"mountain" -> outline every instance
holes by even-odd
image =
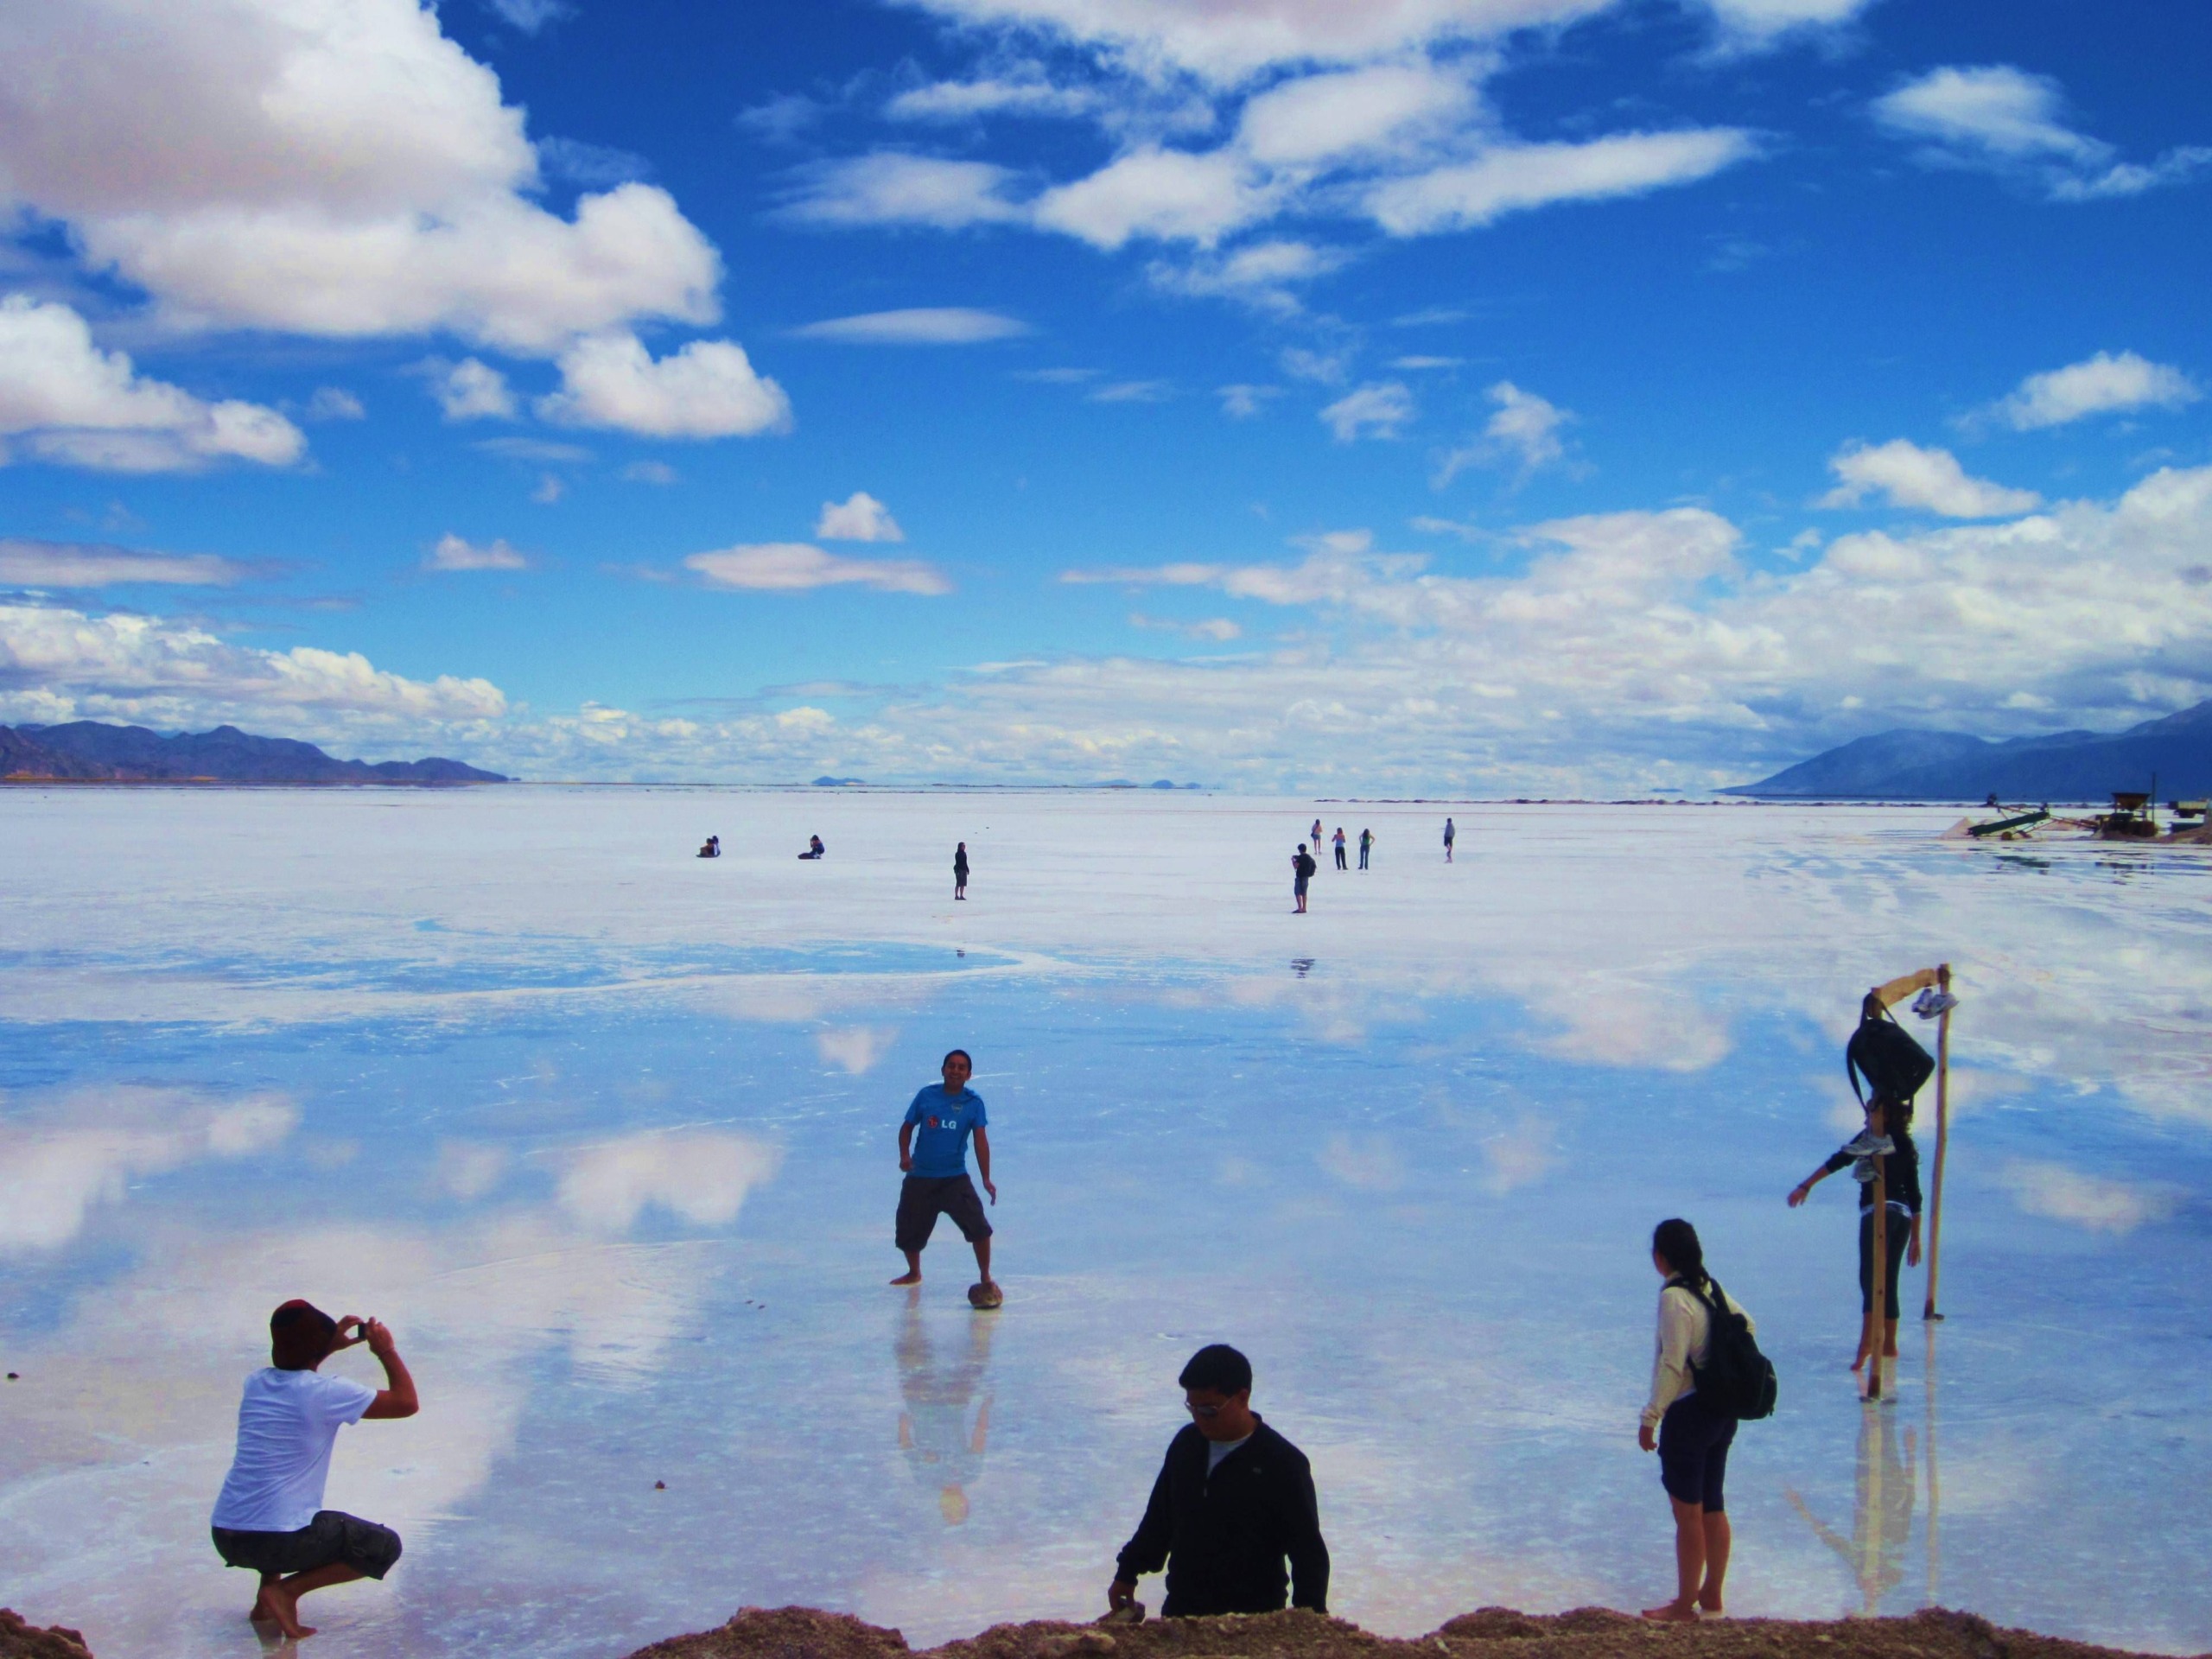
[[[2202,798],[2212,793],[2212,700],[2112,734],[2077,730],[1999,742],[1957,733],[1896,730],[1856,740],[1755,783],[1721,791],[1726,794],[1771,798],[1983,800],[1992,794],[2006,802],[2070,801],[2103,803],[2114,790],[2149,790],[2155,775],[2161,798]]]
[[[307,742],[254,735],[226,724],[205,733],[163,736],[148,728],[81,721],[54,726],[0,726],[0,778],[9,781],[205,782],[289,785],[442,784],[507,782],[510,779],[445,758],[377,763],[339,760]]]

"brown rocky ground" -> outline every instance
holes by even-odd
[[[1930,1609],[1909,1617],[1823,1623],[1760,1619],[1668,1626],[1592,1607],[1554,1616],[1529,1616],[1496,1607],[1461,1615],[1427,1636],[1408,1640],[1380,1638],[1345,1622],[1304,1611],[1103,1627],[1052,1622],[997,1625],[974,1637],[915,1653],[899,1631],[871,1625],[850,1616],[789,1607],[742,1610],[718,1630],[669,1639],[637,1651],[630,1659],[2113,1659],[2119,1650],[1995,1627],[1974,1615]]]
[[[10,1609],[0,1608],[0,1659],[92,1659],[79,1632],[58,1626],[44,1629],[31,1626]]]

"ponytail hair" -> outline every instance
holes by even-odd
[[[1652,1249],[1663,1258],[1677,1277],[1694,1288],[1703,1287],[1709,1280],[1704,1266],[1701,1244],[1694,1226],[1685,1219],[1671,1218],[1660,1223],[1653,1234]]]

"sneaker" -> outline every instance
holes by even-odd
[[[1911,1012],[1923,1020],[1934,1019],[1958,1006],[1958,998],[1950,992],[1929,988],[1923,988],[1911,1006]]]

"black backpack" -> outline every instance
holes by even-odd
[[[1847,1045],[1847,1074],[1862,1106],[1870,1092],[1875,1097],[1906,1105],[1935,1071],[1935,1062],[1923,1048],[1894,1020],[1885,1018],[1863,1021]]]
[[[1711,1316],[1707,1362],[1691,1368],[1695,1392],[1722,1415],[1743,1421],[1758,1421],[1773,1414],[1779,1389],[1774,1367],[1759,1350],[1744,1315],[1731,1309],[1717,1282],[1708,1278],[1702,1290],[1691,1290],[1707,1306]]]

